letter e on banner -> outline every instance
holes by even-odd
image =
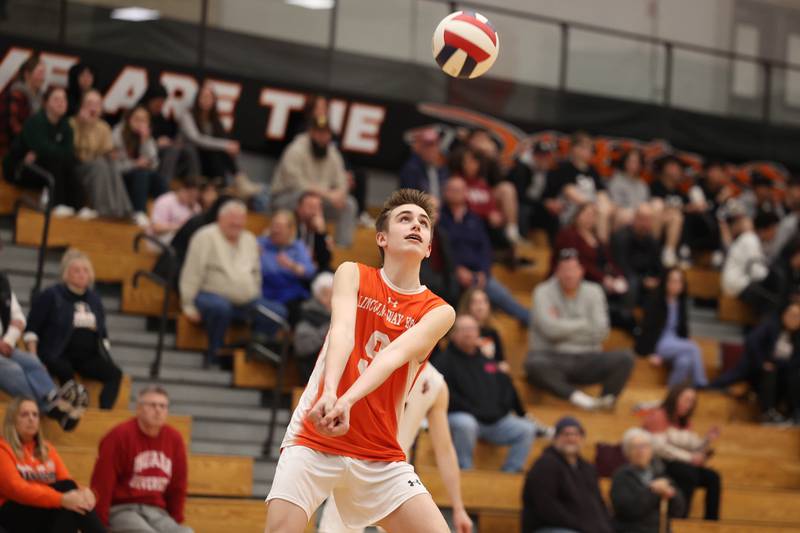
[[[48,52],[41,53],[41,59],[46,68],[46,80],[45,87],[53,85],[67,87],[68,83],[68,71],[78,60],[78,56],[65,55]]]
[[[350,109],[347,124],[341,145],[344,150],[369,154],[374,154],[378,151],[380,142],[379,135],[386,111],[384,107],[358,103],[352,103]]]
[[[228,133],[232,130],[234,123],[234,113],[236,105],[241,93],[242,85],[238,83],[208,78],[205,82],[216,96],[217,100],[217,109],[223,126]]]
[[[126,66],[117,77],[106,94],[104,100],[104,112],[111,114],[115,114],[122,109],[129,109],[134,106],[145,92],[147,85],[147,73],[144,68],[131,66]]]
[[[279,141],[285,139],[289,117],[292,111],[302,110],[306,102],[306,96],[302,93],[280,90],[272,88],[264,88],[261,93],[259,99],[259,104],[270,109],[265,135],[267,139]]]

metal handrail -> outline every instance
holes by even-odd
[[[134,237],[133,248],[138,254],[141,241],[144,240],[154,245],[161,250],[162,254],[166,253],[168,258],[167,273],[166,279],[150,271],[136,270],[132,281],[134,288],[138,287],[140,278],[144,276],[162,287],[164,292],[161,314],[159,320],[158,338],[155,357],[150,367],[150,376],[155,379],[159,378],[163,356],[163,349],[169,310],[169,301],[176,273],[177,256],[174,249],[148,234],[141,232]]]

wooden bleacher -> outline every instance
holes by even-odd
[[[9,183],[0,177],[0,215],[11,215],[15,209],[15,205],[21,197],[26,196],[33,202],[35,203],[38,199],[39,194],[34,191],[28,192],[21,189]]]
[[[750,307],[736,298],[723,294],[719,297],[718,306],[718,316],[719,320],[729,322],[745,325],[754,325],[757,321],[757,317]]]

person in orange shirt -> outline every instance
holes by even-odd
[[[399,422],[410,390],[437,342],[453,325],[455,310],[419,282],[420,262],[430,254],[434,209],[429,195],[413,189],[399,189],[388,198],[376,222],[376,241],[384,261],[381,269],[346,261],[337,270],[334,278],[331,327],[309,381],[287,429],[268,501],[267,533],[301,533],[315,511],[332,492],[344,525],[355,529],[377,523],[390,532],[449,532],[448,525],[415,472],[397,439]]]
[[[91,489],[79,487],[72,479],[53,445],[45,441],[40,428],[39,410],[35,401],[27,398],[16,398],[7,406],[0,441],[0,528],[5,528],[8,533],[24,533],[39,532],[62,533],[104,533],[105,529],[94,512],[95,496]]]

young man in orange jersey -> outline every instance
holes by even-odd
[[[378,523],[390,532],[445,533],[449,527],[406,458],[396,437],[406,398],[434,346],[453,324],[455,311],[419,282],[420,263],[430,252],[434,210],[429,197],[418,190],[402,189],[389,196],[376,222],[376,241],[383,258],[383,267],[379,269],[356,263],[344,263],[337,269],[334,279],[331,327],[313,373],[288,426],[270,495],[266,533],[301,533],[315,510],[333,492],[343,523],[355,528]]]

